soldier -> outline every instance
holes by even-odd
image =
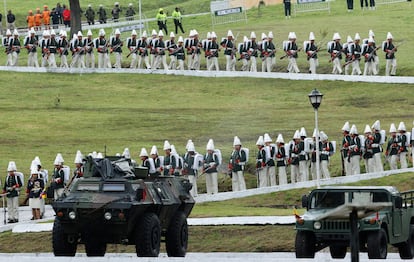
[[[397,131],[394,123],[393,122],[390,126],[390,131],[389,129],[390,135],[390,139],[389,137],[388,142],[385,154],[386,158],[388,161],[390,165],[390,170],[394,170],[397,169],[398,154],[399,148],[397,135]]]
[[[160,31],[164,30],[166,35],[167,33],[168,35],[167,24],[167,16],[162,8],[160,8],[158,14],[157,12],[156,18],[158,26],[158,30]]]
[[[99,32],[99,36],[98,38],[94,40],[94,46],[96,47],[98,54],[98,68],[110,68],[110,63],[108,55],[108,46],[109,44],[106,38],[105,37],[105,33],[104,29],[100,29]]]
[[[233,34],[231,30],[228,30],[227,38],[223,40],[220,44],[224,49],[224,54],[226,58],[226,71],[235,71],[235,62],[236,64],[235,55],[236,49],[234,43],[234,38]]]
[[[371,146],[372,146],[373,150],[374,168],[374,172],[383,172],[382,153],[381,155],[382,149],[382,144],[383,144],[385,140],[385,134],[383,139],[382,137],[380,127],[380,121],[376,120],[372,126],[373,132],[373,142]]]
[[[373,30],[370,29],[369,32],[369,36],[368,41],[370,37],[371,38],[373,39],[373,46],[375,50],[373,53],[375,67],[376,71],[375,70],[376,74],[375,75],[379,73],[380,68],[379,67],[379,57],[376,52],[380,47],[376,47],[375,39],[375,35],[373,31]]]
[[[128,4],[128,9],[126,11],[126,15],[125,13],[126,19],[127,21],[131,21],[134,20],[134,17],[136,13],[134,9],[133,8],[133,4],[131,3]]]
[[[126,56],[132,56],[132,58],[130,64],[130,68],[132,69],[136,69],[138,64],[137,53],[138,49],[138,45],[137,34],[136,30],[132,30],[131,35],[131,37],[127,38],[127,47],[129,51],[129,54]]]
[[[19,197],[20,191],[23,186],[23,175],[18,173],[17,170],[16,165],[14,161],[10,161],[8,165],[7,171],[8,173],[6,177],[3,189],[3,193],[5,193],[7,198],[8,219],[8,223],[17,223],[19,220]]]
[[[365,62],[364,71],[363,75],[377,75],[378,72],[376,70],[375,59],[374,55],[375,51],[374,41],[372,37],[371,36],[368,40],[368,44],[364,44],[362,47],[362,54],[365,58]]]
[[[175,41],[175,36],[174,32],[170,32],[170,40],[165,41],[165,45],[167,50],[168,50],[170,59],[170,63],[168,66],[169,69],[176,69],[177,65],[176,53],[175,52],[177,48],[177,45]]]
[[[57,52],[58,48],[58,42],[56,38],[56,34],[54,30],[52,29],[50,32],[50,37],[48,41],[47,42],[48,57],[47,60],[49,67],[54,68],[58,67],[57,66],[56,62],[56,58],[55,56]]]
[[[284,144],[285,146],[284,140],[282,134],[279,134],[276,140],[276,144],[277,146],[275,154],[276,165],[278,170],[279,184],[279,185],[283,185],[289,183],[287,182],[286,165],[286,158],[287,158]]]
[[[266,152],[264,146],[264,140],[263,136],[259,136],[259,137],[256,143],[258,149],[258,153],[256,159],[256,168],[258,183],[257,182],[258,188],[267,187],[268,185],[268,181],[266,163]]]
[[[158,156],[157,146],[153,145],[150,152],[150,156],[153,160],[155,169],[155,174],[154,172],[153,176],[160,176],[163,171],[163,169],[162,165],[161,160]]]
[[[291,183],[301,182],[300,174],[299,169],[299,155],[300,151],[299,149],[300,137],[299,130],[296,130],[293,137],[293,141],[290,143],[289,150],[289,157],[288,162],[291,166]]]
[[[2,44],[5,48],[5,52],[7,56],[6,66],[12,66],[12,46],[9,44],[12,38],[12,34],[10,29],[7,29],[6,34],[6,35],[2,40]]]
[[[296,36],[295,32],[290,32],[288,36],[289,40],[286,44],[285,50],[287,58],[289,59],[289,63],[287,68],[287,72],[292,73],[299,73],[300,71],[297,65],[298,51],[300,51],[296,43]]]
[[[276,148],[275,144],[271,144],[272,140],[268,133],[264,133],[264,140],[266,156],[266,165],[267,175],[266,175],[269,180],[268,185],[272,186],[276,186],[276,176],[275,163],[274,161]]]
[[[178,66],[177,69],[182,71],[185,69],[184,65],[185,57],[184,42],[184,41],[181,35],[178,40],[178,45],[176,50],[174,51],[176,59],[177,59]]]
[[[399,148],[398,152],[401,168],[406,168],[408,167],[407,160],[407,154],[408,150],[407,148],[409,144],[410,140],[411,139],[407,136],[406,131],[405,123],[404,122],[400,122],[397,130],[399,134],[398,135],[398,144]]]
[[[180,29],[183,34],[185,33],[182,26],[182,18],[180,10],[177,6],[174,11],[172,13],[172,17],[174,22],[175,28],[175,34],[178,34],[178,28],[180,28]]]
[[[188,38],[184,39],[184,48],[186,48],[187,52],[187,66],[188,70],[191,70],[193,62],[192,49],[191,50],[192,43],[194,39],[194,31],[196,30],[190,30]]]
[[[147,151],[145,148],[141,148],[141,151],[139,155],[139,156],[142,161],[141,167],[146,167],[148,170],[148,174],[153,177],[154,176],[156,172],[154,162],[155,161],[151,158],[149,158]]]
[[[241,58],[237,59],[242,61],[242,63],[241,71],[249,71],[249,64],[250,58],[247,52],[247,46],[248,38],[245,36],[244,35],[243,42],[238,44],[238,51],[240,55],[240,57]]]
[[[316,166],[316,165],[320,165],[320,161],[319,163],[316,163],[316,129],[314,129],[312,137],[313,139],[311,150],[311,161],[310,170],[312,179],[315,180],[317,179]],[[318,134],[319,136],[319,160],[321,161],[322,142],[321,139],[320,134]]]
[[[59,152],[55,158],[54,165],[55,167],[53,172],[52,179],[52,186],[54,190],[54,200],[56,200],[60,197],[61,197],[64,191],[65,175],[63,168],[63,165],[64,161],[62,156]]]
[[[332,143],[328,140],[328,136],[322,131],[320,132],[321,144],[321,153],[320,158],[321,172],[322,176],[325,180],[330,178],[330,174],[328,166],[329,166],[329,161],[330,157],[334,152],[334,147]]]
[[[353,41],[351,37],[351,36],[348,35],[347,39],[347,43],[343,45],[344,52],[345,56],[344,73],[345,75],[349,75],[349,70],[351,67],[353,56],[352,52],[353,48]]]
[[[366,173],[370,173],[375,171],[375,161],[373,157],[373,149],[372,145],[373,143],[374,137],[370,128],[369,125],[366,125],[364,131],[365,136],[364,147],[364,151],[362,156],[364,160],[365,164]]]
[[[60,36],[61,36],[58,42],[58,46],[61,60],[60,68],[68,68],[69,66],[67,61],[67,57],[69,48],[69,43],[67,39],[67,35],[66,31],[61,31]]]
[[[307,55],[307,59],[309,62],[309,73],[314,74],[316,74],[316,70],[319,64],[318,63],[318,59],[317,54],[319,50],[315,43],[315,37],[313,32],[310,32],[309,37],[309,41],[306,41],[304,44],[305,52]]]
[[[197,196],[198,192],[197,185],[197,171],[198,163],[197,163],[199,159],[198,157],[198,153],[196,153],[194,145],[192,141],[191,141],[187,144],[186,149],[187,147],[187,152],[185,156],[184,157],[184,163],[183,174],[188,177],[189,181],[192,185],[192,187],[190,191],[190,193],[193,197]]]
[[[177,164],[175,166],[173,175],[176,176],[180,176],[182,173],[182,171],[184,163],[183,163],[184,161],[182,157],[178,154],[176,149],[174,145],[171,145],[171,157],[174,158],[174,162]]]
[[[213,70],[214,67],[216,71],[217,71],[221,70],[219,68],[218,59],[219,55],[220,47],[217,41],[217,37],[215,32],[212,32],[211,35],[212,39],[211,40],[208,44],[206,52],[207,58],[210,62],[209,61],[210,66],[208,68],[209,71]]]
[[[112,36],[110,40],[109,47],[110,45],[111,49],[110,53],[114,52],[115,54],[115,63],[113,67],[116,68],[122,68],[122,50],[123,42],[120,38],[120,34],[121,34],[119,29],[116,29],[115,32],[115,36]]]
[[[166,55],[165,50],[166,52],[166,46],[164,40],[163,42],[163,37],[164,35],[162,30],[160,30],[158,35],[158,39],[155,44],[154,47],[156,52],[155,63],[155,67],[156,69],[160,69],[162,64],[164,70],[168,70],[168,67],[166,59]]]
[[[191,58],[192,63],[190,69],[191,70],[200,70],[200,59],[202,43],[200,42],[198,32],[195,30],[193,30],[193,39],[190,46],[192,59]]]
[[[143,31],[143,32],[140,39],[139,38],[138,43],[137,45],[139,49],[138,66],[139,70],[140,69],[142,68],[142,64],[144,61],[146,68],[147,69],[151,69],[151,66],[149,60],[147,47],[148,47],[147,35],[146,31]]]
[[[107,17],[106,10],[104,8],[102,4],[100,4],[99,7],[99,9],[97,13],[98,13],[99,21],[100,24],[106,23]]]
[[[229,163],[229,171],[231,171],[232,176],[232,190],[233,192],[238,191],[242,191],[246,190],[246,186],[244,176],[244,170],[248,159],[247,158],[246,149],[242,150],[242,145],[240,139],[236,136],[234,137],[233,146],[233,151],[232,151]]]
[[[28,51],[28,66],[30,67],[34,67],[38,68],[39,67],[37,55],[38,38],[37,38],[35,30],[32,27],[29,32],[29,36],[26,37],[24,44],[25,47]]]
[[[170,143],[166,140],[165,140],[163,149],[165,152],[165,154],[163,162],[163,175],[166,176],[173,175],[175,171],[175,169],[177,165],[176,160],[171,154],[171,147]]]
[[[217,194],[218,192],[217,170],[218,165],[219,167],[220,161],[219,163],[219,158],[215,151],[214,142],[212,139],[209,139],[206,148],[207,151],[204,157],[203,173],[205,173],[206,179],[206,184],[207,194]]]
[[[112,16],[114,22],[118,22],[119,20],[120,13],[122,12],[122,11],[120,7],[119,2],[115,2],[114,5],[114,7],[111,12]]]
[[[300,142],[299,143],[299,172],[301,181],[308,181],[309,179],[309,171],[308,166],[309,157],[308,153],[305,149],[305,140],[307,136],[306,131],[304,127],[302,127],[299,134],[301,138]]]
[[[342,144],[342,151],[341,156],[343,171],[343,175],[344,175],[348,176],[352,174],[352,169],[350,161],[348,161],[348,154],[349,148],[351,143],[350,130],[349,122],[346,122],[342,128],[343,135]]]
[[[45,67],[47,66],[50,53],[50,51],[48,47],[48,43],[50,39],[50,33],[48,30],[44,30],[42,35],[43,37],[40,43],[39,47],[41,48],[42,52],[42,58],[41,67]]]
[[[209,32],[207,32],[207,38],[202,40],[201,42],[203,51],[204,51],[206,63],[206,69],[208,70],[210,66],[210,60],[207,54],[207,48],[209,44],[211,41],[211,33]]]
[[[250,37],[250,41],[247,42],[247,47],[246,45],[247,52],[250,58],[250,72],[257,72],[257,65],[258,49],[258,45],[256,41],[256,36],[255,32],[251,32]]]
[[[395,52],[397,52],[397,48],[393,43],[393,37],[392,35],[389,31],[387,34],[387,40],[383,42],[382,48],[385,53],[386,53],[385,57],[386,61],[386,66],[385,75],[387,76],[392,75],[390,76],[395,76],[396,74],[396,70],[397,64],[395,56]]]
[[[265,33],[262,33],[261,36],[261,40],[258,44],[258,49],[260,52],[260,57],[262,61],[262,72],[266,72],[267,67],[265,53],[267,52],[264,49],[264,45],[265,45],[267,41],[267,37]]]
[[[21,48],[21,44],[19,38],[19,34],[17,30],[15,29],[14,28],[13,37],[14,38],[10,38],[9,43],[9,45],[11,49],[11,66],[18,66],[18,60]]]
[[[36,220],[41,219],[41,218],[42,196],[44,188],[44,181],[40,178],[39,177],[39,172],[37,168],[33,168],[32,170],[31,168],[31,176],[29,180],[28,181],[26,193],[29,200],[29,205],[32,210],[32,216],[33,214],[32,220]]]
[[[39,157],[37,155],[32,162],[32,166],[36,168],[39,174],[39,178],[41,178],[42,179],[45,186],[48,184],[48,170],[42,168],[42,165]],[[41,203],[41,219],[44,215],[45,211],[45,200],[42,196]]]
[[[150,62],[151,68],[156,68],[155,62],[156,64],[156,50],[155,45],[156,45],[158,41],[157,32],[154,30],[152,30],[152,37],[153,38],[149,39],[148,47],[150,50]]]
[[[339,34],[340,33],[334,33],[332,41],[328,43],[328,52],[330,53],[331,57],[330,62],[334,63],[333,64],[333,67],[332,74],[342,74],[342,68],[341,63],[343,48],[341,43],[340,42],[341,38]]]
[[[85,48],[85,64],[86,68],[95,68],[95,64],[94,47],[94,41],[92,38],[92,31],[90,30],[88,30],[87,34],[87,38],[84,39],[83,45]]]
[[[77,180],[77,179],[82,178],[84,173],[83,158],[82,154],[80,150],[78,150],[75,157],[74,161],[75,167],[75,169],[73,173],[72,182],[70,182],[68,186]]]
[[[89,4],[87,9],[85,13],[85,17],[87,18],[87,21],[89,25],[94,25],[95,13],[96,12],[92,9],[92,5],[90,4]]]
[[[71,68],[85,68],[84,55],[85,57],[85,48],[83,39],[83,35],[81,31],[78,31],[77,35],[76,36],[72,41],[71,52],[72,50],[72,57]]]
[[[361,54],[362,54],[361,50],[360,41],[360,37],[359,33],[356,33],[354,38],[354,42],[351,49],[352,57],[352,71],[351,75],[362,75],[362,70],[361,72],[360,66]]]
[[[263,42],[263,55],[262,62],[264,58],[265,67],[263,72],[271,72],[273,68],[276,64],[275,56],[276,50],[276,48],[272,40],[273,40],[273,34],[274,33],[270,32],[269,33],[267,36],[267,40]]]
[[[348,162],[350,162],[351,166],[351,175],[355,175],[360,174],[360,163],[361,147],[361,143],[359,138],[357,129],[355,125],[352,125],[351,129],[350,130],[351,139],[348,151]]]

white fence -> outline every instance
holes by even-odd
[[[296,1],[293,6],[294,10],[294,14],[296,17],[297,13],[311,12],[328,11],[326,12],[330,13],[330,1],[307,2],[298,1]]]
[[[226,0],[222,1],[213,1],[210,3],[210,7],[212,23],[213,30],[215,25],[217,25],[237,22],[240,21],[245,21],[247,24],[247,15],[246,10],[244,6],[244,1],[242,1],[240,6],[232,6],[232,0]]]

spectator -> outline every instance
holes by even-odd
[[[360,3],[361,9],[364,9],[364,1],[365,3],[365,9],[368,9],[368,0],[360,0]]]
[[[49,10],[47,5],[44,5],[44,9],[42,15],[43,19],[43,23],[45,26],[45,30],[49,30],[50,28],[50,18],[51,14],[50,10]]]
[[[53,27],[54,29],[58,29],[58,25],[59,25],[61,19],[61,15],[60,15],[59,11],[56,10],[56,8],[53,8],[51,14],[52,21]]]
[[[289,18],[290,20],[291,14],[291,0],[283,0],[284,6],[285,17],[286,19]]]
[[[42,20],[42,14],[40,12],[40,8],[36,8],[36,14],[34,15],[35,17],[35,29],[36,31],[41,30]]]
[[[180,10],[178,7],[176,7],[172,14],[172,17],[174,21],[175,27],[175,33],[178,34],[178,28],[180,28],[182,33],[185,33],[182,26],[182,18]]]
[[[160,31],[164,30],[166,35],[168,35],[167,24],[167,16],[162,8],[160,8],[159,11],[156,16],[157,23]]]
[[[33,12],[34,11],[30,10],[28,11],[28,15],[26,19],[28,25],[28,29],[34,28],[35,24],[35,15],[34,17]]]
[[[119,20],[120,13],[122,12],[122,11],[119,5],[119,2],[115,2],[114,7],[111,12],[112,16],[114,22],[118,22]]]
[[[353,0],[347,0],[347,6],[348,12],[349,12],[353,11],[353,7],[354,3]]]
[[[61,5],[60,3],[57,3],[55,10],[59,13],[59,24],[63,24],[63,10],[64,10]]]
[[[85,15],[87,19],[88,24],[90,25],[94,25],[95,13],[95,12],[92,8],[91,3],[90,5],[89,3],[88,8],[85,13]]]
[[[63,18],[63,22],[65,26],[66,27],[70,27],[70,18],[71,14],[70,16],[70,10],[66,8],[66,5],[63,5],[63,14],[62,12]]]
[[[132,3],[129,3],[128,8],[126,12],[126,20],[128,21],[132,21],[134,16],[136,13],[133,8],[133,7]]]
[[[2,21],[2,15],[0,12],[0,34],[3,35]]]
[[[101,24],[106,23],[107,17],[106,11],[103,6],[104,5],[100,5],[99,8],[98,12],[99,18],[99,23]]]
[[[11,31],[15,29],[15,15],[11,12],[13,11],[9,10],[7,16],[7,29],[9,29]]]

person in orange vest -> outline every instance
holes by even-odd
[[[35,19],[35,30],[37,30],[37,31],[41,29],[42,21],[42,14],[40,13],[40,9],[38,8],[36,8],[36,14],[34,15]]]
[[[35,26],[35,18],[33,14],[33,11],[31,10],[29,10],[28,15],[26,20],[28,24],[28,27],[29,29]]]
[[[45,30],[51,29],[50,28],[50,14],[51,14],[50,10],[49,10],[47,5],[44,5],[44,9],[42,13],[43,21],[44,27],[45,25]]]

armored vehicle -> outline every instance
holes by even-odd
[[[367,252],[370,259],[386,259],[388,244],[398,247],[401,259],[412,259],[414,255],[414,191],[399,193],[396,188],[389,186],[332,186],[313,190],[310,194],[302,197],[302,206],[307,209],[304,215],[296,217],[296,235],[295,246],[297,258],[313,258],[316,252],[324,248],[329,247],[332,258],[344,258],[350,245],[355,245],[360,251]],[[350,211],[357,213],[356,230],[357,242],[351,242]]]
[[[73,182],[69,190],[66,190],[62,197],[52,203],[56,215],[53,228],[53,251],[55,256],[75,256],[78,244],[84,244],[87,256],[105,256],[107,244],[116,244],[135,245],[137,256],[155,257],[159,255],[161,241],[165,242],[168,256],[179,257],[185,256],[187,247],[188,235],[187,219],[195,203],[189,192],[192,186],[187,179],[180,177],[167,176],[149,177],[147,168],[135,167],[131,160],[117,157],[106,157],[102,159],[94,159],[90,156],[85,160],[83,177]]]

